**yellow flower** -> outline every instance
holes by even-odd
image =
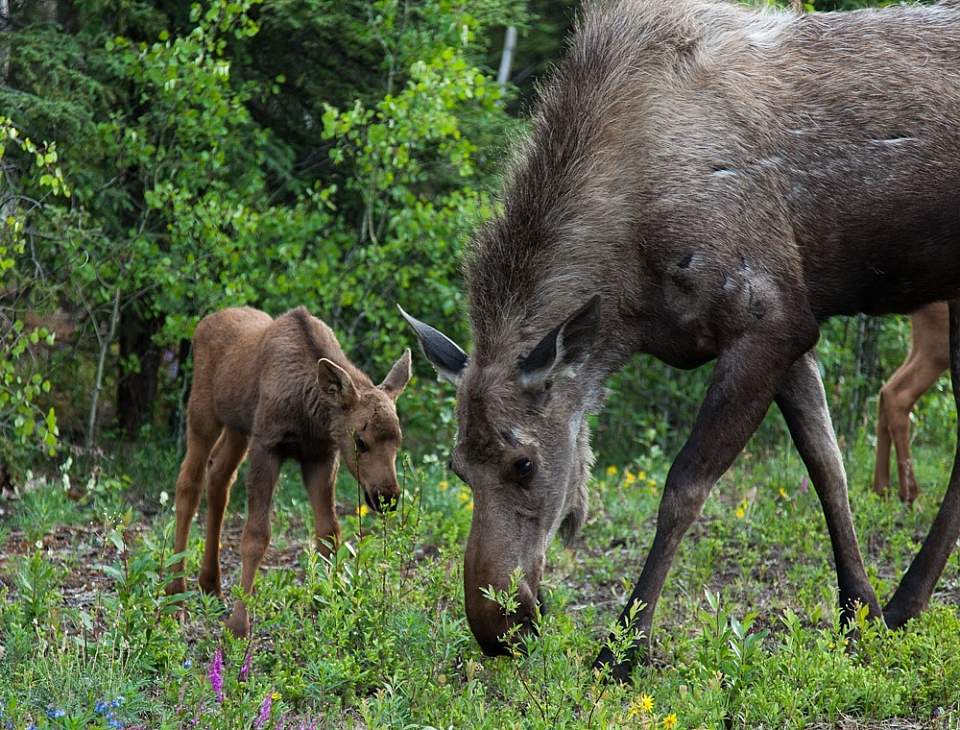
[[[464,491],[460,491],[458,495],[459,500],[463,503],[470,501],[470,496],[468,492]]]
[[[744,519],[745,517],[745,508],[742,506],[738,506],[735,513],[737,518],[740,519]]]
[[[616,476],[618,472],[618,468],[614,465],[610,465],[609,467],[608,465],[606,472],[608,476]]]
[[[650,714],[654,706],[654,701],[652,697],[644,693],[630,703],[627,714],[628,718],[634,718]]]
[[[647,479],[647,475],[645,471],[641,469],[638,473],[637,478],[642,481]]]
[[[474,508],[474,503],[472,499],[468,502],[467,501],[466,507],[468,511],[472,511]]]
[[[779,487],[779,494],[781,498],[785,500],[789,499],[789,495],[788,494],[783,487]]]
[[[637,478],[628,468],[624,473],[624,481],[627,486],[631,485],[636,482]]]
[[[369,507],[365,504],[357,507],[356,514],[361,518],[367,515],[370,511]]]
[[[666,730],[671,730],[677,725],[678,719],[676,713],[671,713],[663,718],[663,725]]]
[[[449,484],[447,480],[443,480],[438,483],[438,487],[440,491],[445,491],[449,488]]]
[[[282,697],[281,693],[277,691],[273,691],[271,699],[272,698],[273,701],[278,701],[283,698]]]

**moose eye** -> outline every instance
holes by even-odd
[[[527,457],[519,457],[513,464],[513,468],[516,478],[521,481],[528,479],[532,474],[534,470],[534,463]]]
[[[369,449],[368,445],[362,438],[358,436],[355,440],[355,447],[357,452],[361,454],[366,453]]]

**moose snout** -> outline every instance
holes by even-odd
[[[508,615],[499,604],[485,596],[478,590],[476,598],[469,596],[466,601],[466,610],[469,626],[483,652],[488,656],[508,655],[517,650],[523,651],[523,640],[525,636],[535,635],[537,631],[535,619],[539,599],[524,581],[519,585],[516,598],[518,603],[516,610]]]
[[[386,485],[382,487],[364,489],[364,498],[368,506],[375,511],[382,513],[396,510],[398,504],[400,491],[399,486],[395,485]]]

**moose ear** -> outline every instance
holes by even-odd
[[[436,370],[440,379],[445,380],[456,386],[459,382],[468,360],[467,354],[449,338],[434,328],[418,320],[407,313],[398,305],[400,313],[412,328],[417,336],[419,343],[424,354]]]
[[[545,388],[551,380],[570,374],[587,359],[600,323],[600,295],[594,295],[589,301],[546,335],[519,363],[520,385],[527,390],[537,390]]]
[[[356,388],[352,378],[343,368],[326,358],[318,360],[318,372],[317,381],[323,392],[329,396],[345,408],[351,407],[356,402]]]
[[[395,401],[405,388],[411,377],[411,352],[408,347],[402,355],[394,364],[382,383],[378,386],[383,390]]]

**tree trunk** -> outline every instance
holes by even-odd
[[[507,27],[505,34],[505,39],[497,78],[497,82],[502,88],[506,85],[510,78],[513,57],[516,45],[517,37],[517,30],[513,25]]]
[[[134,305],[122,314],[119,335],[120,353],[117,389],[117,422],[128,440],[135,439],[143,425],[150,420],[157,391],[158,372],[162,352],[153,341],[153,337],[159,331],[162,321],[159,317],[144,317]]]

